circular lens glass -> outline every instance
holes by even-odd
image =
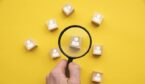
[[[88,52],[90,49],[92,44],[92,40],[90,34],[84,27],[76,25],[71,25],[73,26],[70,26],[64,29],[60,34],[58,43],[59,45],[59,47],[62,53],[66,56],[72,58],[78,58],[83,56],[88,53]]]

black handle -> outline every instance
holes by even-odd
[[[70,78],[69,66],[69,62],[70,63],[74,60],[71,58],[69,58],[67,63],[65,73],[67,78]]]

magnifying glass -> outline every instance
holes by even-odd
[[[65,72],[66,76],[67,77],[69,78],[70,76],[68,67],[69,63],[73,61],[75,59],[80,58],[86,55],[89,51],[91,47],[92,43],[92,39],[90,34],[89,31],[85,28],[79,25],[72,25],[65,28],[65,29],[61,31],[61,32],[58,39],[58,45],[60,50],[68,59],[68,60]]]

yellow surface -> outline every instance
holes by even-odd
[[[102,56],[98,58],[93,57],[91,52],[83,58],[74,61],[82,66],[82,73],[81,78],[82,84],[91,84],[91,74],[94,70],[103,72],[103,80],[102,84],[145,84],[145,38],[145,0],[54,0],[0,0],[0,84],[45,84],[45,77],[61,59],[65,58],[64,56],[56,60],[52,60],[49,54],[49,50],[54,47],[57,47],[57,39],[59,34],[62,29],[69,25],[74,24],[78,24],[86,27],[90,31],[93,38],[93,44],[99,44],[103,45],[104,50]],[[95,11],[103,14],[105,18],[103,24],[98,28],[91,24],[90,20]],[[24,41],[29,38],[35,39],[38,44],[38,48],[31,52],[26,51],[24,47]],[[46,21],[52,18],[56,18],[59,25],[59,30],[53,32],[49,32],[46,27],[45,24]],[[69,17],[65,17],[61,11],[61,8],[67,3],[71,4],[76,8],[75,13]]]

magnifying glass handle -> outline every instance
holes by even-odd
[[[65,72],[66,76],[66,77],[70,78],[69,66],[69,62],[70,63],[74,60],[70,58],[69,57],[67,64]]]

